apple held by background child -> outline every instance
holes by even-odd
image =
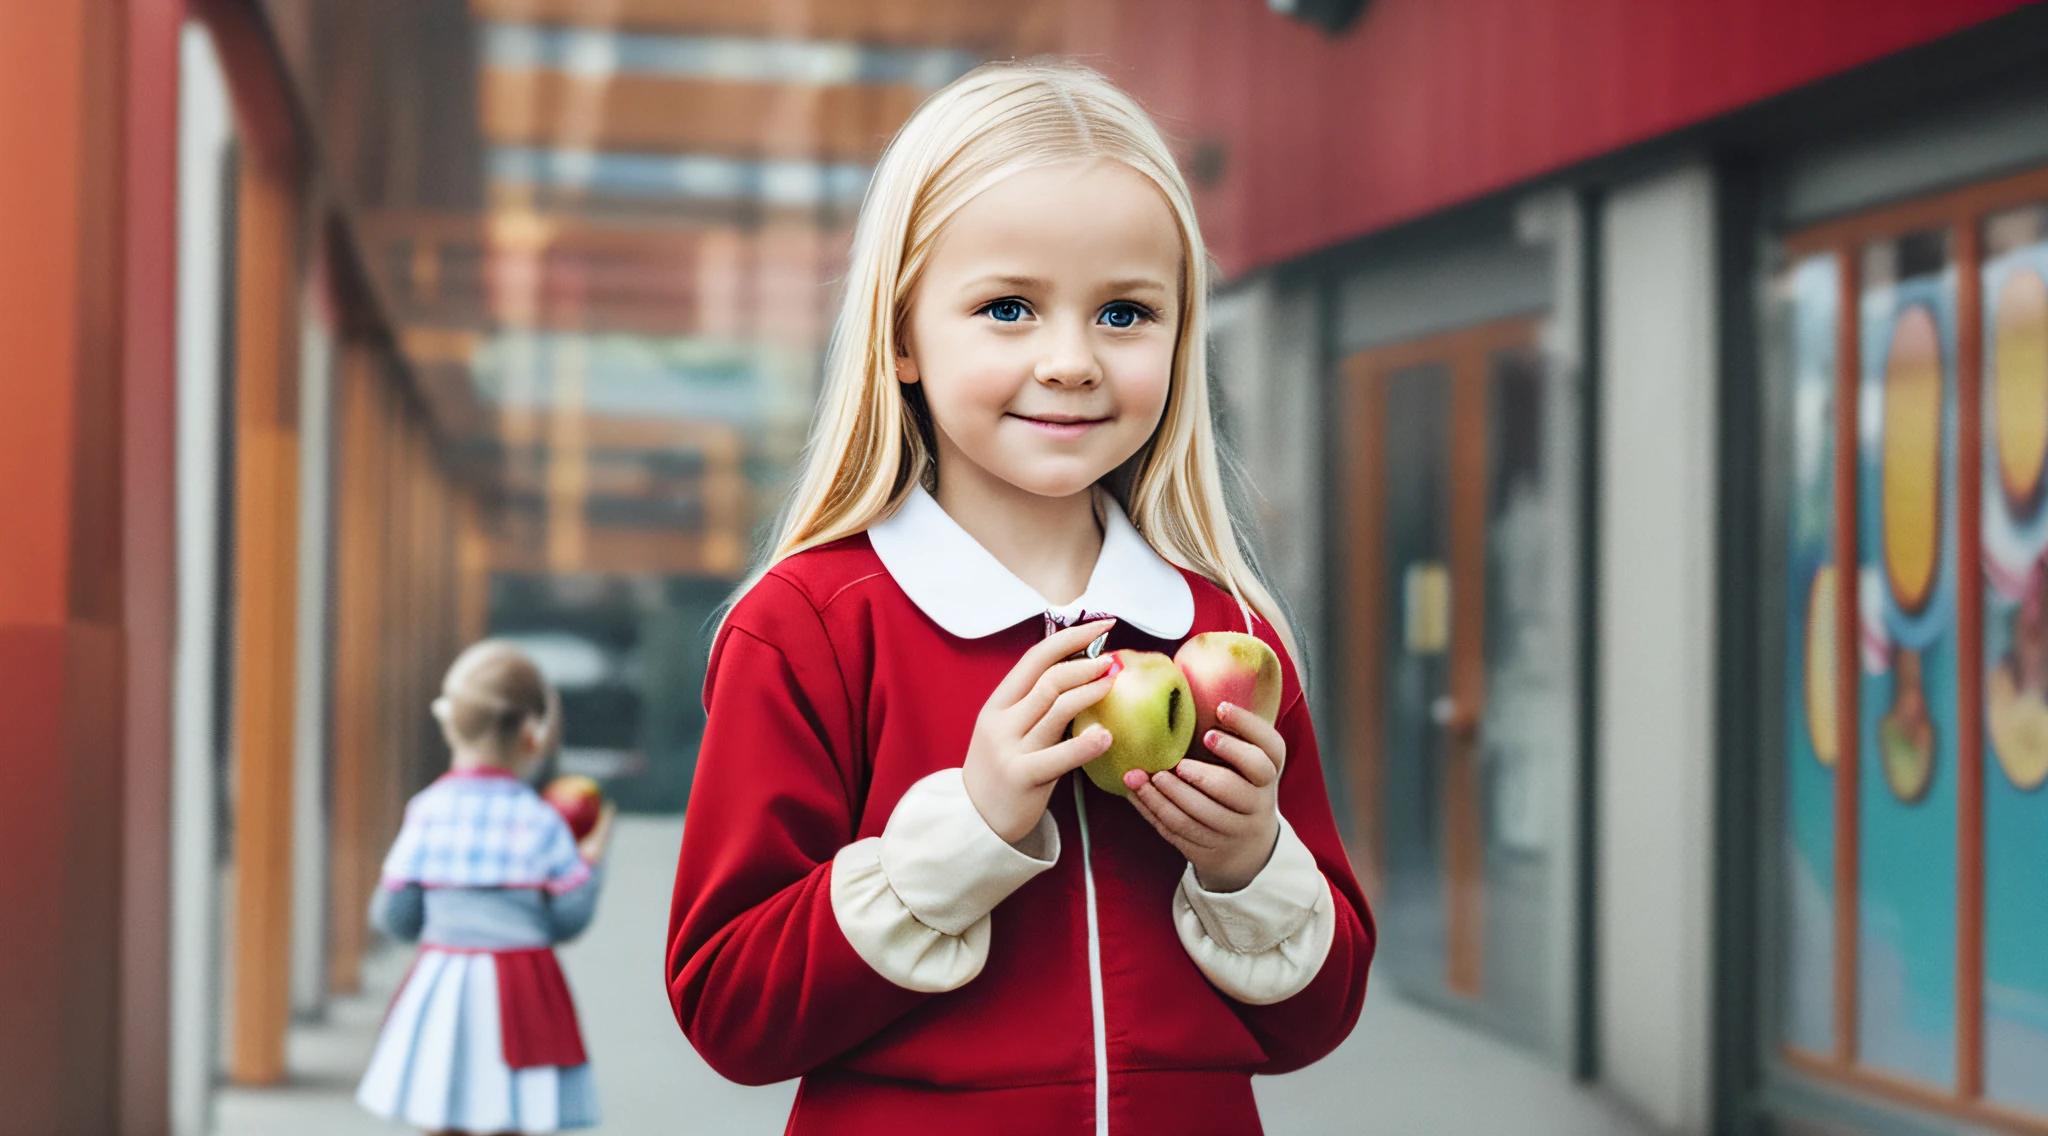
[[[1172,768],[1186,755],[1194,735],[1196,716],[1188,681],[1174,661],[1163,653],[1128,650],[1113,651],[1111,667],[1112,685],[1102,699],[1076,716],[1070,728],[1075,735],[1098,723],[1109,731],[1113,739],[1108,750],[1082,767],[1098,788],[1122,797],[1131,796],[1122,779],[1125,773],[1136,768],[1149,774]]]
[[[559,812],[567,823],[575,840],[581,842],[596,826],[603,808],[603,794],[597,782],[587,776],[571,774],[558,777],[550,781],[542,792],[543,798]]]
[[[1207,632],[1189,638],[1176,653],[1173,661],[1185,675],[1192,694],[1195,711],[1195,738],[1202,738],[1219,726],[1217,706],[1227,701],[1271,723],[1277,718],[1282,690],[1282,672],[1277,654],[1263,641],[1252,635],[1234,632]],[[1214,761],[1214,755],[1198,741],[1195,756]]]

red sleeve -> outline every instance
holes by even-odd
[[[1335,824],[1312,721],[1284,648],[1271,633],[1262,635],[1282,658],[1290,702],[1276,723],[1288,747],[1280,785],[1278,808],[1313,855],[1331,890],[1335,911],[1335,938],[1316,979],[1294,996],[1268,1006],[1230,1002],[1270,1058],[1256,1073],[1275,1074],[1297,1070],[1328,1055],[1348,1036],[1360,1014],[1377,936],[1370,908],[1356,879]]]
[[[829,896],[833,856],[854,839],[865,786],[856,717],[820,616],[793,583],[771,574],[749,592],[731,614],[712,653],[706,687],[708,717],[687,812],[669,927],[666,972],[670,1000],[684,1033],[711,1067],[737,1083],[765,1084],[798,1076],[860,1044],[929,996],[898,987],[872,970],[853,950],[838,926]]]

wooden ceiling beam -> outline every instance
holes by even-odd
[[[1059,0],[1009,0],[1003,3],[969,0],[822,0],[771,4],[753,0],[471,0],[471,12],[479,19],[523,23],[563,24],[678,34],[847,41],[871,45],[957,47],[992,57],[1039,54],[1057,47]]]
[[[731,227],[611,226],[541,218],[494,227],[482,219],[458,214],[386,213],[363,218],[364,239],[390,311],[406,326],[401,347],[415,363],[449,360],[466,363],[482,341],[474,334],[509,327],[568,332],[624,332],[660,336],[706,335],[729,338],[766,334],[776,312],[808,304],[811,332],[821,335],[832,299],[828,288],[789,291],[788,280],[826,281],[842,271],[848,234],[841,232],[746,230]]]
[[[918,88],[902,84],[787,84],[623,74],[595,79],[542,69],[488,69],[481,78],[482,127],[488,142],[498,145],[664,153],[707,153],[735,157],[871,163],[924,96]]]
[[[589,445],[592,449],[654,451],[691,449],[702,452],[708,462],[736,462],[744,451],[744,438],[733,426],[713,420],[641,417],[585,412],[580,426]],[[505,430],[501,438],[508,446],[528,439],[516,430]],[[546,415],[542,409],[536,415]]]

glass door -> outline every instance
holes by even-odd
[[[1382,965],[1405,996],[1451,1011],[1537,1049],[1560,1049],[1570,1012],[1568,903],[1569,825],[1559,816],[1574,766],[1576,665],[1566,566],[1576,561],[1569,515],[1571,480],[1557,468],[1568,445],[1536,346],[1536,321],[1512,319],[1357,353],[1346,362],[1345,710],[1355,856],[1380,913]]]

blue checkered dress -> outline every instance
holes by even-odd
[[[537,1134],[594,1126],[600,1118],[591,1065],[509,1068],[504,1057],[497,959],[491,951],[445,948],[426,942],[392,1006],[357,1094],[358,1103],[375,1115],[432,1130]],[[396,891],[413,884],[432,889],[469,889],[509,898],[501,889],[537,888],[561,896],[590,881],[592,873],[563,818],[528,785],[503,771],[481,770],[449,773],[411,799],[397,840],[383,864],[383,886]]]
[[[540,887],[561,895],[584,883],[590,872],[564,819],[524,781],[498,771],[468,771],[446,774],[409,802],[400,833],[381,870],[384,886],[395,889],[413,882],[428,887],[505,888]]]

